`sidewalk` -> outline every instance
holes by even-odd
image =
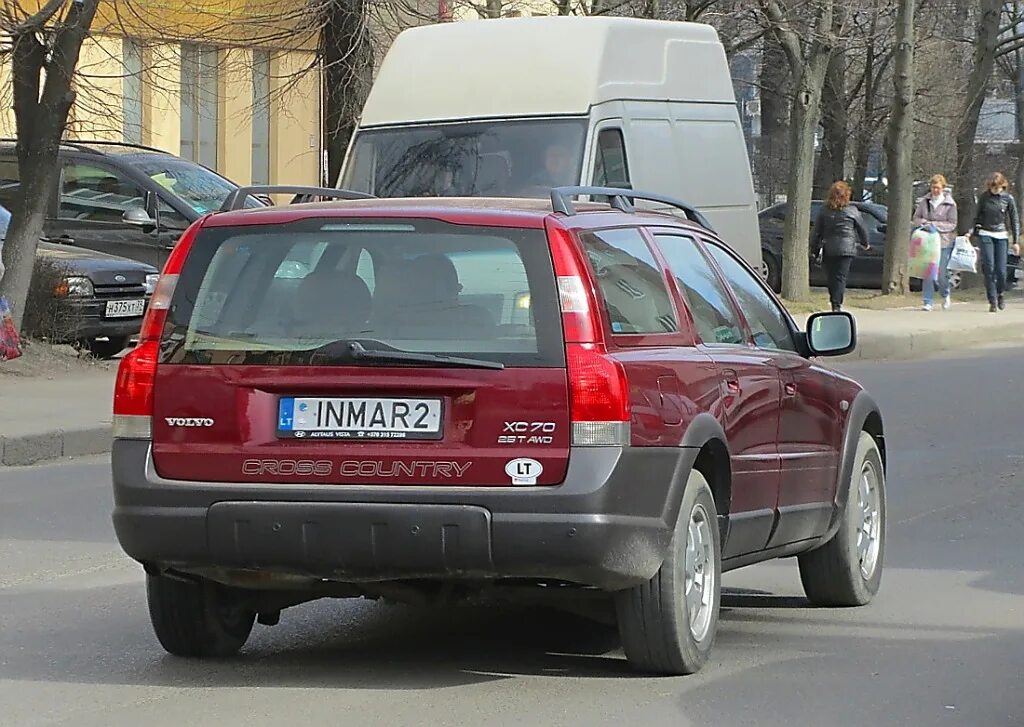
[[[91,372],[69,372],[65,378],[32,378],[0,374],[0,465],[24,465],[43,460],[109,452],[111,441],[111,415],[114,371]]]
[[[45,460],[104,453],[110,450],[112,392],[115,373],[112,367],[61,371],[42,377],[10,374],[0,362],[0,465],[26,465]],[[975,348],[988,344],[1024,344],[1024,301],[1013,295],[1005,312],[989,314],[985,303],[958,303],[949,311],[937,310],[929,313],[917,309],[871,310],[849,308],[858,321],[858,350],[846,359],[889,359],[922,357],[940,352]],[[807,315],[796,316],[797,324],[804,325]]]

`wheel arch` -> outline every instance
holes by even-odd
[[[867,432],[876,442],[882,459],[883,477],[887,468],[887,455],[883,419],[879,407],[868,393],[861,391],[851,404],[843,439],[831,520],[829,526],[820,543],[828,542],[838,530],[848,501],[850,490],[849,485],[853,472],[861,432]]]
[[[730,455],[725,434],[719,422],[709,414],[701,414],[692,421],[683,438],[682,446],[696,453],[689,468],[698,471],[708,481],[715,503],[723,545],[728,532],[728,523],[731,510],[731,466]],[[682,490],[674,503],[677,507],[681,504]],[[689,471],[684,473],[683,483],[689,476]]]

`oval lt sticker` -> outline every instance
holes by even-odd
[[[506,474],[511,478],[513,486],[525,486],[536,485],[538,479],[543,472],[543,467],[540,462],[532,459],[524,458],[520,458],[511,461],[506,464],[505,469]]]

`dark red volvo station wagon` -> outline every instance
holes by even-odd
[[[222,656],[240,650],[257,621],[272,626],[286,607],[323,597],[453,601],[544,590],[561,599],[593,599],[614,608],[626,656],[640,670],[666,674],[692,673],[704,664],[716,636],[722,572],[769,559],[796,555],[807,596],[815,605],[865,605],[880,587],[885,535],[885,441],[879,408],[855,382],[817,363],[818,357],[848,353],[855,345],[855,320],[845,313],[815,315],[802,332],[757,274],[717,237],[699,212],[677,201],[627,190],[579,188],[553,189],[550,201],[482,199],[374,200],[343,191],[252,188],[233,193],[222,211],[195,222],[173,250],[156,288],[138,346],[122,362],[115,395],[114,522],[122,548],[145,567],[152,624],[164,649],[181,656]],[[240,210],[249,194],[287,192],[336,197],[340,201]],[[602,197],[608,204],[573,202],[579,196]],[[638,199],[661,210],[636,209]]]

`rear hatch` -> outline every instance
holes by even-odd
[[[457,225],[434,220],[318,218],[288,224],[206,227],[195,240],[175,289],[163,335],[154,388],[153,452],[156,469],[163,478],[231,482],[477,486],[560,484],[567,469],[570,442],[569,397],[558,297],[550,252],[543,230]]]

